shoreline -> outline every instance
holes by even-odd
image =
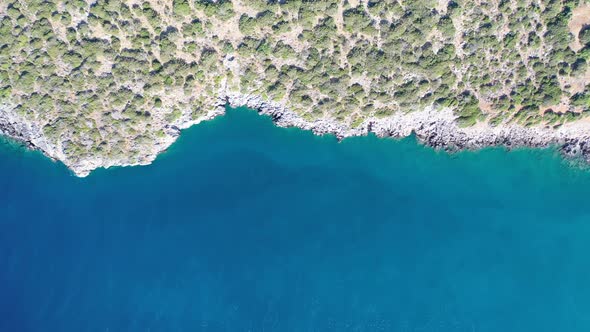
[[[361,136],[373,133],[380,138],[404,138],[414,134],[420,143],[433,148],[451,152],[465,150],[476,150],[488,147],[504,147],[508,149],[519,148],[545,148],[553,146],[565,157],[570,158],[581,157],[590,164],[590,122],[582,119],[575,122],[567,123],[556,129],[541,127],[526,127],[512,124],[493,127],[486,123],[479,123],[470,127],[460,127],[456,122],[456,117],[450,108],[436,109],[432,107],[428,107],[423,110],[403,114],[399,112],[387,118],[368,118],[356,128],[351,128],[327,119],[325,120],[307,121],[278,103],[262,101],[261,97],[236,94],[228,94],[226,98],[231,107],[245,106],[257,110],[258,114],[269,115],[278,127],[296,127],[306,130],[310,130],[316,135],[333,134],[340,140],[348,137]]]
[[[60,161],[78,177],[88,176],[94,169],[101,168],[149,165],[177,139],[182,130],[224,114],[226,106],[237,107],[245,107],[255,110],[258,114],[270,116],[274,124],[279,127],[295,127],[305,130],[309,130],[318,135],[333,134],[340,141],[348,137],[363,136],[373,133],[380,138],[403,138],[414,134],[419,143],[440,150],[451,152],[466,150],[476,150],[488,147],[521,148],[546,148],[554,146],[564,158],[573,159],[581,157],[586,163],[590,163],[590,122],[583,119],[563,125],[556,129],[541,127],[525,127],[517,125],[501,125],[493,127],[486,123],[479,123],[470,127],[459,127],[456,121],[456,117],[450,108],[436,109],[432,107],[408,113],[398,113],[385,118],[366,118],[357,128],[352,128],[328,118],[311,121],[306,120],[280,103],[262,100],[261,96],[222,92],[208,114],[193,120],[184,120],[175,124],[164,124],[163,128],[166,134],[152,145],[150,150],[145,152],[139,161],[119,160],[112,160],[101,158],[87,158],[73,161],[67,158],[61,144],[55,145],[48,142],[38,125],[26,120],[14,113],[9,105],[0,105],[0,133],[22,143],[28,148],[38,150],[54,161]]]

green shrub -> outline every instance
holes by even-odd
[[[583,46],[590,46],[590,25],[585,25],[580,31],[578,35],[578,38],[580,42]]]
[[[191,9],[188,0],[173,0],[173,10],[174,14],[182,16],[187,16],[191,13]]]

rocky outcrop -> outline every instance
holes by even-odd
[[[160,123],[165,135],[157,137],[140,155],[136,155],[134,159],[125,156],[108,159],[98,155],[87,154],[82,156],[68,156],[66,150],[70,140],[71,133],[64,132],[57,143],[46,136],[40,123],[19,114],[13,105],[3,104],[0,107],[0,133],[6,136],[21,142],[29,148],[38,150],[51,159],[60,161],[68,167],[76,176],[85,177],[98,168],[107,168],[117,166],[121,167],[128,166],[146,165],[151,164],[157,155],[174,143],[180,134],[181,130],[205,120],[211,119],[220,114],[216,108],[212,110],[204,116],[193,120],[188,117],[181,119],[179,125]]]
[[[64,141],[53,144],[46,138],[40,125],[19,115],[10,105],[0,105],[0,133],[24,142],[28,147],[39,150],[52,159],[61,161],[78,176],[83,177],[95,169],[101,167],[144,165],[149,164],[176,140],[181,130],[203,121],[224,114],[226,105],[234,107],[243,106],[257,110],[259,114],[270,116],[276,125],[283,127],[296,127],[306,130],[310,130],[319,135],[333,134],[340,140],[347,137],[367,135],[370,131],[379,137],[402,138],[414,134],[420,142],[434,148],[455,151],[467,149],[477,149],[493,146],[502,146],[507,148],[524,147],[542,147],[555,146],[567,158],[582,157],[590,163],[590,122],[584,119],[564,125],[558,128],[542,127],[524,127],[517,125],[505,125],[493,127],[486,123],[479,123],[474,126],[464,128],[457,125],[456,118],[451,109],[446,108],[436,109],[432,107],[408,113],[398,113],[386,118],[368,118],[358,126],[353,128],[328,118],[311,121],[306,120],[280,103],[266,101],[258,96],[223,92],[208,114],[195,120],[185,117],[175,124],[162,124],[165,134],[144,151],[139,159],[131,160],[124,157],[113,160],[91,156],[74,159],[68,158],[64,152]]]
[[[53,159],[62,159],[66,156],[62,156],[59,152],[60,149],[56,146],[49,143],[44,134],[41,125],[33,121],[28,120],[17,112],[14,105],[6,104],[2,104],[0,107],[0,133],[24,143],[30,148],[41,150],[49,157]]]

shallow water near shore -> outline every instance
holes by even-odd
[[[490,149],[449,155],[417,144],[412,137],[400,141],[370,137],[350,138],[338,143],[334,137],[318,137],[302,130],[275,128],[270,119],[242,108],[184,131],[179,140],[150,166],[98,170],[85,179],[75,178],[65,167],[31,151],[0,143],[0,331],[459,331],[586,331],[590,329],[590,172],[570,167],[552,150],[516,150]]]

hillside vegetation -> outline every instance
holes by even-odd
[[[198,118],[210,109],[224,90],[262,96],[266,100],[281,102],[307,119],[329,118],[353,127],[369,117],[383,118],[398,112],[411,112],[428,106],[453,108],[462,127],[484,122],[497,125],[515,123],[525,126],[555,126],[584,117],[590,108],[590,2],[580,0],[549,1],[527,0],[467,1],[463,0],[344,1],[186,0],[97,0],[0,0],[0,103],[15,105],[19,116],[41,125],[48,140],[62,147],[69,158],[79,158],[89,155],[111,158],[139,158],[143,150],[164,134],[166,126]]]

